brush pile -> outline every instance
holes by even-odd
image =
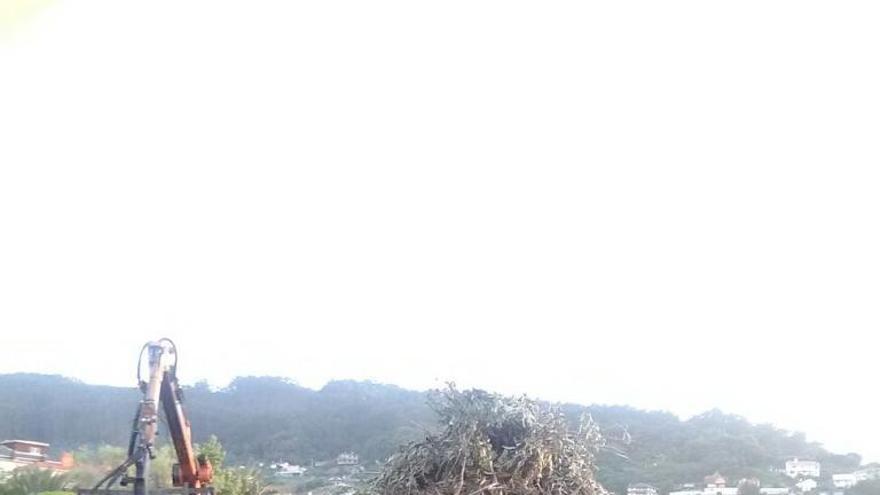
[[[451,386],[445,390],[433,392],[430,400],[431,406],[439,414],[441,430],[439,434],[429,436],[423,441],[410,444],[393,456],[371,487],[372,495],[603,495],[607,493],[594,478],[594,458],[602,440],[597,428],[589,417],[583,417],[576,428],[571,429],[558,408],[523,397],[515,398],[505,397],[478,390],[459,391]]]

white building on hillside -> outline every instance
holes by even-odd
[[[796,484],[797,488],[799,489],[801,493],[806,493],[810,492],[814,490],[818,487],[818,483],[814,479],[808,478],[801,481]]]
[[[703,495],[737,495],[738,491],[738,487],[727,487],[727,481],[718,471],[704,478],[705,487],[703,491]]]
[[[336,465],[355,465],[359,464],[359,456],[351,451],[347,453],[342,453],[337,456]]]
[[[819,462],[808,460],[801,460],[795,457],[794,459],[788,460],[785,465],[785,471],[786,475],[792,478],[805,477],[812,477],[816,478],[820,477],[820,470],[821,466]]]
[[[790,489],[785,487],[764,487],[760,489],[761,495],[790,495]]]
[[[703,495],[738,495],[738,491],[739,491],[737,487],[724,487],[710,488],[708,487],[703,490]]]
[[[726,479],[717,471],[703,479],[707,489],[722,488],[726,486]]]
[[[669,495],[704,495],[703,490],[690,488],[669,492]]]
[[[628,485],[627,490],[627,495],[658,495],[657,489],[651,485],[644,483],[636,483]]]
[[[307,472],[307,468],[299,465],[292,465],[286,462],[275,464],[269,467],[276,469],[276,475],[280,477],[286,477],[301,476]]]
[[[847,474],[836,474],[832,476],[833,483],[835,488],[843,489],[850,488],[856,485],[858,481],[857,476],[853,473],[849,473]]]
[[[857,481],[866,481],[871,480],[880,479],[880,467],[873,466],[871,467],[865,468],[857,471],[853,473]]]

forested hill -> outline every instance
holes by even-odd
[[[349,381],[335,381],[316,391],[277,378],[249,377],[235,379],[226,389],[212,391],[206,384],[185,388],[187,406],[197,442],[214,433],[219,437],[233,462],[286,460],[301,463],[332,458],[342,451],[355,451],[366,461],[383,460],[401,444],[424,435],[426,429],[432,428],[435,420],[425,401],[425,394],[387,385]],[[741,418],[712,411],[683,422],[670,413],[641,411],[629,407],[564,405],[565,414],[573,419],[588,411],[608,436],[611,444],[601,452],[599,480],[620,494],[628,482],[645,481],[669,490],[675,483],[696,482],[717,470],[732,479],[754,475],[766,483],[783,482],[771,469],[782,465],[789,455],[822,461],[824,475],[852,470],[860,464],[859,455],[833,455],[815,443],[808,443],[802,434],[794,434],[766,425],[754,425]],[[136,389],[82,384],[59,376],[13,374],[0,376],[0,437],[46,441],[58,450],[105,443],[119,445],[126,443],[139,393]]]

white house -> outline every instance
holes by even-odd
[[[627,495],[658,495],[657,489],[651,485],[644,483],[636,483],[628,485],[627,490]]]
[[[336,465],[355,465],[359,464],[359,457],[357,454],[350,452],[346,453],[342,453],[337,456]]]
[[[850,488],[856,484],[857,484],[858,480],[855,473],[849,473],[847,474],[836,474],[832,476],[833,483],[835,488],[843,489]]]
[[[703,490],[703,495],[738,495],[738,491],[739,491],[737,487],[722,487],[710,488],[708,487]]]
[[[801,460],[795,457],[794,459],[788,460],[785,465],[785,471],[786,475],[792,478],[805,477],[820,477],[820,470],[821,466],[819,462],[808,460]]]
[[[717,471],[703,479],[707,489],[722,488],[726,486],[726,479]]]
[[[791,489],[784,487],[765,487],[760,489],[761,495],[789,495]]]
[[[858,482],[871,480],[880,479],[880,467],[871,467],[859,470],[853,473],[855,477]]]
[[[704,495],[703,490],[693,489],[684,489],[682,490],[681,490],[669,492],[669,495]]]
[[[704,477],[705,489],[701,492],[705,495],[738,495],[738,487],[726,487],[727,480],[717,471],[711,475]]]
[[[299,465],[292,465],[286,462],[283,462],[270,466],[276,469],[276,475],[280,477],[285,477],[302,476],[308,469],[304,467]]]
[[[796,485],[801,492],[802,493],[806,493],[810,492],[814,490],[818,487],[818,483],[814,479],[808,478],[797,483]]]

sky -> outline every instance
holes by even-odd
[[[876,392],[880,285],[880,148],[880,30],[876,29],[880,7],[874,2],[765,1],[709,2],[332,1],[294,2],[59,0],[4,12],[0,42],[0,372],[58,373],[92,383],[132,386],[139,345],[166,335],[178,342],[181,380],[222,386],[238,375],[280,375],[314,388],[334,379],[374,380],[420,390],[455,383],[558,401],[623,404],[689,416],[714,408],[798,431],[838,452],[855,451],[880,462],[880,427]]]

